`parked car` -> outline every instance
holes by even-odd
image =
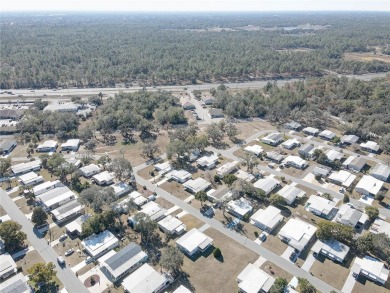
[[[57,262],[60,263],[58,264],[62,266],[65,265],[65,259],[64,261],[63,257],[59,256],[58,258],[57,256]]]
[[[72,253],[73,255],[74,249],[70,248],[72,249],[68,249],[65,253],[64,255],[66,256],[70,256]]]
[[[59,241],[61,241],[61,242],[65,240],[68,236],[67,234],[64,234],[59,237]]]
[[[290,261],[295,262],[296,256],[297,258],[297,254],[294,250],[290,255],[289,257]]]
[[[259,236],[258,238],[263,242],[267,239],[267,233],[266,232],[262,232]]]

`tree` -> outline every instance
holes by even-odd
[[[103,211],[102,213],[94,215],[82,224],[82,235],[83,237],[87,237],[93,234],[97,234],[101,232],[114,226],[115,224],[115,212],[111,210],[106,210],[108,211]]]
[[[120,181],[121,181],[124,179],[128,179],[131,177],[132,167],[131,163],[126,159],[122,158],[115,158],[110,166],[110,170],[113,172],[114,172],[116,178]]]
[[[50,292],[51,291],[47,289],[50,287],[54,284],[53,278],[56,276],[55,265],[51,262],[50,262],[46,264],[44,263],[36,263],[34,264],[27,270],[29,275],[29,279],[33,284],[33,286],[36,290],[44,288],[48,288],[44,291]]]
[[[379,211],[378,208],[377,208],[373,206],[366,206],[365,208],[365,212],[368,216],[371,221],[375,220],[379,215]]]
[[[350,200],[348,195],[346,194],[344,194],[343,201],[343,203],[348,203]]]
[[[206,200],[207,202],[208,197],[206,192],[202,191],[200,191],[195,194],[195,199],[200,201],[201,203],[202,208],[203,206],[203,204]]]
[[[157,144],[154,140],[147,140],[144,144],[142,148],[142,153],[143,157],[151,159],[154,159],[155,155],[156,153],[157,155],[160,151],[160,150]]]
[[[250,152],[244,151],[244,152],[241,158],[244,160],[244,164],[247,168],[247,170],[250,174],[252,172],[254,168],[258,163],[259,162],[257,156],[254,154]]]
[[[169,245],[169,246],[164,248],[161,253],[160,264],[162,268],[163,268],[174,276],[177,276],[180,272],[183,265],[184,259],[183,255],[177,247]]]
[[[385,153],[390,153],[390,133],[389,133],[385,134],[385,135],[381,137],[380,142],[381,147]]]
[[[373,249],[373,234],[370,232],[366,234],[364,234],[357,239],[356,242],[356,247],[359,252],[363,254],[365,254]]]
[[[300,290],[301,293],[313,293],[317,292],[316,288],[306,279],[304,278],[298,277],[298,282]]]
[[[102,98],[101,100],[100,96],[93,96],[88,98],[88,102],[91,104],[93,104],[97,106],[100,106],[102,103]]]
[[[107,165],[110,164],[111,160],[111,159],[108,155],[104,155],[100,157],[97,162],[100,165],[102,165],[104,170],[105,170]]]
[[[341,242],[346,243],[350,242],[353,238],[354,232],[353,228],[345,225],[334,222],[332,222],[325,220],[321,220],[318,224],[318,228],[316,232],[317,237],[321,240],[329,240],[334,239]]]
[[[4,175],[8,170],[11,166],[11,159],[9,158],[5,158],[7,159],[0,158],[0,176],[3,177],[4,177]]]
[[[31,216],[31,221],[37,225],[38,226],[44,224],[48,218],[47,214],[46,213],[42,207],[38,206],[33,209],[32,218]]]
[[[233,174],[228,174],[224,176],[223,179],[224,183],[228,185],[230,187],[231,187],[233,183],[237,180],[237,177]]]
[[[226,134],[231,141],[234,141],[239,133],[239,131],[235,124],[231,123],[228,124],[227,123],[224,129]]]
[[[323,192],[322,197],[328,200],[332,201],[333,199],[332,195],[331,195],[328,193],[324,193]]]
[[[14,221],[7,221],[0,224],[0,237],[4,242],[5,247],[6,251],[10,252],[14,251],[23,245],[24,241],[26,240],[27,236],[25,233],[21,231],[22,226],[18,223]]]
[[[86,126],[88,127],[83,128],[78,131],[78,136],[82,141],[85,144],[94,137],[94,132],[92,127],[90,126]]]
[[[94,153],[95,149],[96,151],[97,145],[97,141],[94,139],[89,139],[84,145],[85,149],[89,150]]]
[[[280,277],[276,278],[276,279],[269,292],[272,293],[283,293],[285,289],[285,288],[288,284],[287,280],[283,278]]]
[[[189,150],[189,146],[188,145],[185,141],[177,140],[173,140],[168,144],[167,149],[167,155],[168,159],[175,159],[179,166],[183,165],[187,160],[186,159],[186,155]]]
[[[84,190],[79,194],[79,202],[84,205],[92,209],[96,212],[100,212],[104,209],[109,207],[112,202],[116,199],[114,191],[112,187],[105,187],[103,188],[99,186],[94,185]]]
[[[277,194],[274,194],[270,196],[269,200],[272,205],[276,207],[282,207],[286,204],[285,199],[281,196]]]
[[[222,256],[222,254],[220,248],[216,247],[213,251],[213,256],[218,259],[219,258],[223,257]]]
[[[206,132],[208,136],[208,138],[212,140],[213,144],[217,144],[221,142],[224,136],[224,134],[221,130],[218,124],[213,123],[207,127]]]
[[[154,237],[155,231],[157,228],[157,223],[150,218],[149,216],[142,212],[138,212],[134,217],[134,222],[136,223],[134,229],[134,230],[140,233],[141,235],[141,241],[146,244],[150,243]]]

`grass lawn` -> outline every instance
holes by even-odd
[[[82,251],[81,241],[77,238],[72,240],[72,239],[67,238],[64,242],[61,242],[54,246],[53,248],[58,255],[63,257],[66,262],[67,267],[72,267],[85,260],[86,257],[82,254],[81,249]],[[66,256],[64,255],[66,251],[71,248],[75,249],[74,250],[74,252],[71,256]],[[77,250],[81,250],[78,253]]]
[[[114,284],[110,286],[103,291],[101,292],[104,293],[124,293],[125,291],[123,287],[121,285],[117,286],[115,286]]]
[[[275,253],[275,254],[282,255],[285,250],[287,249],[288,245],[284,243],[280,240],[278,236],[275,236],[270,234],[267,238],[266,241],[263,242],[262,246],[267,249]]]
[[[28,214],[32,213],[33,209],[32,202],[31,200],[29,201],[28,202],[26,198],[23,198],[16,200],[15,203],[24,214]]]
[[[220,260],[215,259],[212,254],[212,248],[204,254],[199,256],[195,260],[185,257],[184,260],[183,271],[188,274],[188,278],[180,281],[189,289],[194,292],[237,292],[237,288],[236,277],[245,267],[249,263],[253,263],[258,257],[258,255],[252,252],[212,228],[206,230],[205,233],[213,239],[213,243],[215,247],[219,247],[221,250],[223,258]]]
[[[66,234],[66,228],[64,227],[55,226],[49,229],[51,230],[46,233],[44,238],[47,240],[49,240],[53,241],[59,238],[61,235]],[[65,242],[69,239],[67,238],[64,242]],[[50,238],[51,236],[51,240]]]
[[[355,283],[354,287],[353,288],[352,293],[375,293],[386,293],[390,292],[390,281],[388,280],[385,284],[384,286],[380,284],[375,283],[365,278],[361,277],[359,277]]]
[[[186,230],[189,231],[193,228],[199,228],[204,225],[204,222],[195,217],[190,214],[188,214],[184,216],[179,219],[186,225]]]
[[[38,252],[34,250],[29,252],[16,261],[17,268],[18,267],[20,267],[24,275],[28,274],[27,271],[33,264],[38,263],[43,263],[45,262]]]
[[[156,203],[157,203],[163,207],[163,208],[168,209],[172,208],[175,205],[165,199],[161,197],[159,197],[156,199]]]
[[[292,279],[293,275],[292,275],[281,268],[275,265],[271,262],[270,261],[266,261],[260,268],[270,275],[274,277],[275,278],[280,277],[285,279],[288,281],[290,281]]]
[[[170,182],[166,182],[159,186],[159,187],[163,189],[182,200],[184,200],[190,196],[192,195],[189,192],[185,191],[182,185],[176,182],[172,181]]]
[[[158,173],[155,169],[153,165],[151,165],[147,166],[147,167],[143,169],[138,172],[138,175],[144,178],[145,179],[149,180],[149,179],[153,178],[150,174],[151,171],[154,171],[154,175],[157,176],[158,174]]]

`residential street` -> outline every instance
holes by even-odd
[[[3,189],[0,189],[0,197],[1,205],[12,219],[22,225],[22,229],[27,235],[27,239],[44,260],[46,262],[53,262],[56,266],[57,272],[57,276],[63,284],[66,289],[71,293],[76,292],[78,293],[89,292],[87,289],[69,268],[62,268],[58,265],[57,260],[58,256],[53,249],[47,242],[45,239],[39,239],[33,231],[33,225],[19,209],[13,201],[7,194]]]

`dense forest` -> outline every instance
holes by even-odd
[[[378,60],[363,62],[342,58],[345,52],[371,52],[375,50],[374,46],[383,48],[383,53],[387,52],[390,38],[389,13],[324,13],[234,14],[164,14],[160,15],[140,14],[79,14],[67,15],[21,14],[2,14],[0,21],[1,37],[1,59],[0,88],[85,87],[100,87],[113,86],[117,83],[148,85],[175,84],[192,84],[206,82],[242,81],[247,79],[311,76],[321,76],[327,70],[343,73],[358,73],[390,71],[390,64]]]

